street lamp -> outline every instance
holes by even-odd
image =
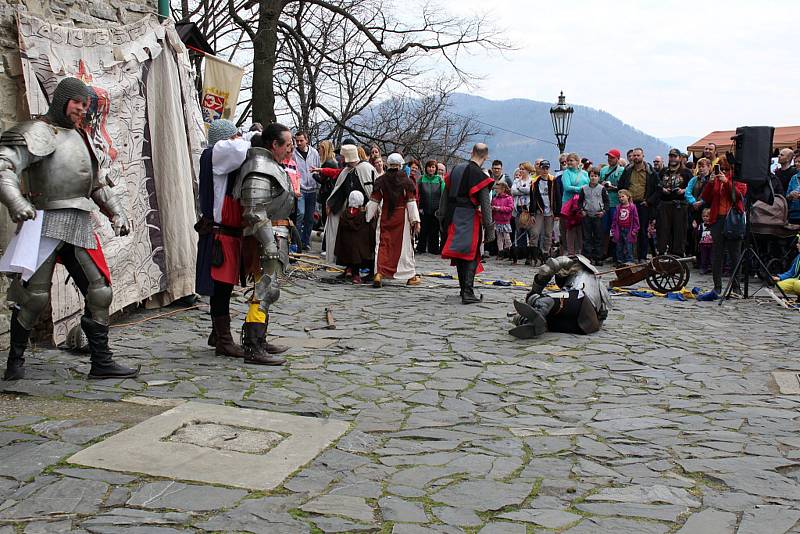
[[[574,109],[566,104],[563,91],[561,91],[557,104],[551,107],[550,111],[553,127],[560,153],[564,153],[566,145],[566,141],[569,134],[571,119]]]

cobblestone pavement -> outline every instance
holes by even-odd
[[[34,351],[29,360],[29,380],[1,386],[7,392],[78,401],[118,401],[134,396],[158,399],[187,399],[351,421],[351,431],[270,494],[66,465],[65,457],[134,423],[129,418],[49,417],[3,414],[0,429],[0,534],[19,532],[165,533],[217,531],[290,534],[298,532],[471,533],[489,534],[538,532],[599,533],[800,533],[800,396],[780,395],[770,373],[777,369],[800,371],[793,347],[798,346],[798,311],[781,309],[771,300],[732,301],[722,305],[617,296],[603,331],[591,336],[549,334],[532,342],[516,341],[506,333],[512,297],[524,295],[524,288],[486,287],[484,303],[468,307],[445,303],[458,292],[454,281],[426,278],[424,286],[373,288],[298,279],[285,287],[273,317],[272,331],[283,336],[334,339],[329,348],[292,350],[285,368],[262,368],[215,356],[204,343],[211,323],[201,308],[112,330],[112,344],[122,362],[144,366],[140,380],[86,382],[87,358],[55,350]],[[483,279],[531,278],[531,268],[490,262]],[[338,329],[304,332],[304,327],[323,326],[323,308],[332,304]],[[420,257],[419,271],[454,272],[439,259]],[[161,309],[126,317],[127,322],[158,314]],[[119,414],[128,413],[132,405],[119,402]]]

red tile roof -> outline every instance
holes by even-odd
[[[727,130],[723,131],[713,131],[704,137],[693,143],[688,148],[688,152],[701,152],[706,144],[710,142],[715,143],[721,152],[732,148],[732,144],[731,137],[735,135],[735,130]],[[796,148],[800,147],[800,126],[788,126],[786,127],[776,127],[773,140],[773,148]]]

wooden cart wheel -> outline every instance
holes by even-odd
[[[668,255],[661,255],[655,257],[651,260],[650,265],[652,272],[646,279],[648,286],[654,290],[663,293],[678,291],[684,287],[688,281],[689,277],[688,267],[684,266],[676,257]]]

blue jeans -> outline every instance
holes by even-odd
[[[304,219],[304,205],[303,200],[301,195],[300,199],[295,197],[294,202],[294,208],[293,212],[291,216],[293,222],[299,233],[301,232],[303,217]]]
[[[628,238],[630,229],[626,228],[619,228],[619,242],[616,243],[616,255],[618,263],[633,263],[633,244]]]
[[[316,209],[316,202],[317,194],[315,190],[312,192],[302,192],[302,197],[298,200],[297,219],[303,247],[308,247],[310,244],[310,238],[314,223],[313,215]]]

